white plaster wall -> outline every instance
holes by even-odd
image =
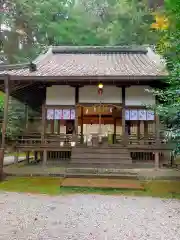
[[[54,86],[46,88],[46,105],[74,105],[75,103],[75,89],[73,87],[67,86],[54,85]]]
[[[152,89],[148,86],[132,86],[128,88],[126,88],[126,97],[125,104],[128,106],[137,106],[148,105],[155,104],[155,96],[151,93],[148,92],[144,89]]]
[[[98,94],[98,86],[85,86],[81,88],[80,87],[79,94],[79,102],[82,103],[99,103],[101,98],[101,102],[108,103],[122,103],[122,93],[121,88],[120,88],[113,86],[108,86],[104,85],[103,92],[102,96],[100,97]]]
[[[98,90],[97,86],[85,86],[79,89],[79,102],[82,103],[99,103],[101,98],[101,102],[108,103],[122,103],[122,93],[121,88],[118,88],[114,86],[104,86],[103,93],[104,94],[100,97],[98,94]],[[75,103],[75,90],[73,87],[67,86],[60,86],[56,85],[58,86],[47,87],[46,92],[46,105],[74,105]],[[126,100],[125,102],[127,106],[139,106],[146,105],[155,104],[155,95],[154,97],[152,93],[150,93],[144,90],[146,89],[150,89],[150,87],[148,86],[132,86],[128,88],[126,88]]]

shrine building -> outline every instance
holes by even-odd
[[[65,161],[69,164],[90,166],[94,165],[112,167],[136,164],[160,167],[170,159],[170,149],[164,140],[163,127],[160,123],[158,115],[153,110],[158,100],[153,94],[152,89],[164,87],[167,76],[166,66],[160,57],[154,53],[150,47],[122,47],[118,46],[112,47],[88,46],[84,47],[66,46],[49,47],[47,52],[41,55],[31,63],[0,66],[0,89],[6,93],[5,110],[2,135],[2,153],[6,147],[5,136],[5,131],[7,123],[7,113],[9,96],[16,98],[32,108],[39,109],[41,119],[34,125],[29,123],[15,142],[16,151],[25,151],[28,159],[30,150],[38,154],[39,152],[43,165],[54,161],[60,164]]]

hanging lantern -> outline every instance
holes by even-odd
[[[100,83],[98,85],[98,94],[101,95],[103,94],[103,85],[104,84]]]

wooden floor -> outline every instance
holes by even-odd
[[[136,190],[144,190],[144,188],[142,184],[137,180],[129,180],[111,179],[103,179],[95,178],[91,179],[85,178],[66,178],[61,184],[62,187],[79,187],[98,188],[107,188],[120,189],[125,190],[123,189]]]

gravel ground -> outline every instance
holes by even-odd
[[[95,195],[75,195],[52,197],[26,194],[10,193],[4,193],[0,192],[0,240],[51,240],[58,239],[65,240],[69,239],[74,240],[154,240],[171,240],[180,239],[180,201],[174,200],[164,200],[152,198],[140,197],[107,196]]]

